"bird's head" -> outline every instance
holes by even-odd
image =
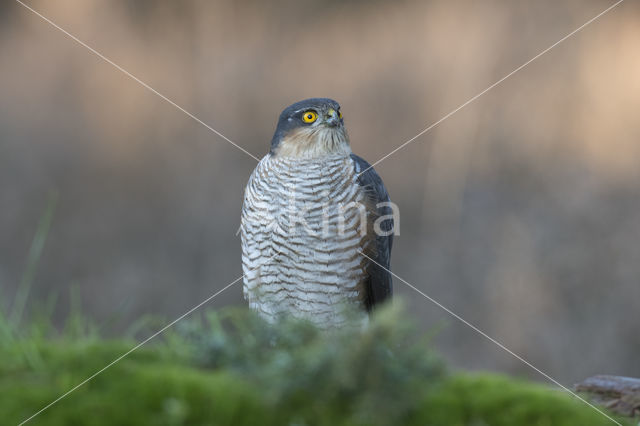
[[[276,130],[271,143],[271,154],[276,156],[306,158],[322,157],[326,155],[339,154],[349,155],[351,153],[348,136],[344,125],[340,106],[335,100],[324,98],[312,98],[295,103],[284,109],[279,118]]]

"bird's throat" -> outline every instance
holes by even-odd
[[[304,158],[314,158],[332,155],[342,154],[346,156],[351,154],[351,150],[348,137],[346,131],[342,126],[334,127],[323,127],[311,127],[296,129],[283,137],[275,150],[275,155],[281,157]]]

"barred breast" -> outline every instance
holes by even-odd
[[[271,321],[283,313],[308,319],[322,327],[342,326],[354,311],[365,322],[367,315],[362,304],[366,259],[358,253],[369,244],[367,233],[360,227],[364,225],[361,208],[365,203],[365,194],[357,183],[352,158],[344,155],[328,156],[322,159],[281,158],[267,155],[256,167],[246,187],[241,222],[244,295],[252,308]]]

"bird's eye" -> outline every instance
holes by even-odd
[[[308,123],[312,123],[317,120],[318,115],[316,112],[312,111],[308,111],[304,113],[302,117],[303,122]]]
[[[339,109],[338,114],[339,118],[342,119],[343,117],[342,113]]]

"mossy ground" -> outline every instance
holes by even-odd
[[[273,414],[262,401],[261,395],[246,382],[224,372],[204,371],[167,358],[156,350],[142,348],[123,359],[35,418],[32,424],[55,425],[135,425],[154,424],[161,425],[202,424],[259,424]],[[130,342],[116,342],[97,341],[89,344],[53,343],[40,347],[45,364],[35,368],[28,366],[0,373],[0,414],[3,424],[17,424],[31,415],[133,347]]]
[[[144,346],[130,354],[34,418],[30,423],[36,425],[355,425],[384,425],[393,424],[458,426],[504,425],[611,425],[611,421],[565,393],[548,387],[492,374],[472,374],[451,373],[409,327],[402,326],[396,311],[383,313],[366,332],[349,331],[325,334],[308,324],[291,321],[269,326],[248,312],[235,310],[228,313],[210,313],[205,321],[187,321],[161,340]],[[31,331],[28,336],[15,334],[0,343],[0,424],[18,424],[135,346],[136,340],[106,340],[95,337],[47,337]]]

